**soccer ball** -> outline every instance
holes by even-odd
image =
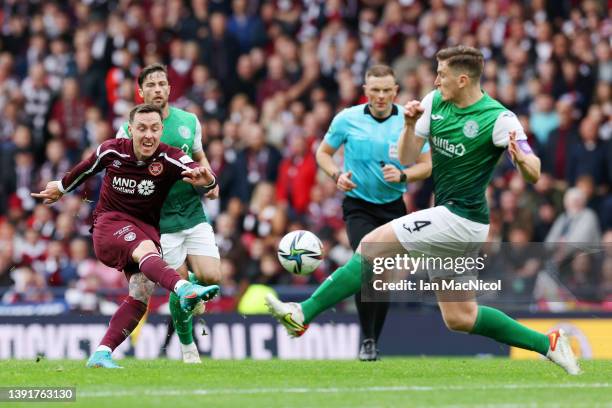
[[[297,275],[306,275],[312,273],[318,267],[322,260],[322,244],[318,237],[311,232],[302,230],[296,230],[285,235],[280,241],[277,255],[282,266],[288,271]]]

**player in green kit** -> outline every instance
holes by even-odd
[[[213,231],[207,220],[201,201],[200,195],[194,187],[182,181],[178,181],[173,186],[162,208],[160,222],[161,242],[164,260],[173,268],[177,270],[183,279],[188,279],[193,282],[209,282],[214,285],[220,283],[220,258]],[[181,149],[188,155],[205,167],[211,169],[202,147],[201,125],[194,114],[169,106],[168,101],[170,90],[166,67],[161,64],[155,63],[144,68],[138,76],[138,92],[145,102],[161,107],[163,114],[163,127],[162,142]],[[177,295],[171,294],[169,302],[173,323],[181,344],[184,363],[201,363],[199,353],[193,338],[193,329],[192,314],[181,310]],[[116,138],[129,138],[127,122],[118,131]],[[209,198],[217,198],[219,190],[218,186],[205,195]],[[194,310],[195,314],[203,312],[202,305],[199,310]],[[188,273],[187,263],[192,273]]]
[[[436,88],[421,101],[411,101],[405,105],[405,124],[398,143],[398,154],[401,164],[414,162],[427,139],[432,151],[432,172],[436,201],[434,207],[398,218],[374,230],[363,238],[359,248],[349,262],[335,271],[315,292],[310,298],[301,303],[284,303],[270,295],[266,299],[271,312],[292,336],[301,336],[315,317],[341,300],[359,291],[362,286],[362,265],[365,261],[364,246],[385,243],[385,251],[397,253],[400,249],[439,257],[460,252],[468,254],[488,237],[489,215],[485,192],[500,156],[507,149],[514,163],[525,180],[535,182],[540,176],[540,162],[530,149],[521,125],[515,115],[481,90],[480,83],[484,62],[482,53],[475,48],[458,46],[440,50],[436,56],[438,61]],[[509,345],[535,351],[547,357],[573,375],[581,371],[563,329],[545,335],[527,328],[497,309],[478,305],[472,293],[465,291],[463,301],[450,301],[445,292],[437,291],[439,307],[447,327],[452,330],[485,336]],[[454,272],[427,270],[432,282],[455,278]],[[367,252],[368,260],[379,255]]]

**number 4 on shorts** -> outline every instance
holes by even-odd
[[[405,224],[403,224],[403,228],[412,233],[413,232],[417,232],[421,230],[423,228],[431,224],[431,222],[429,221],[414,221],[414,225],[412,228],[409,226]]]

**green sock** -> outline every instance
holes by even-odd
[[[549,341],[548,336],[530,329],[511,318],[500,310],[485,306],[479,306],[477,319],[471,333],[488,337],[505,344],[537,352],[545,356],[548,351],[549,347]]]
[[[362,255],[356,252],[349,261],[343,266],[339,268],[329,277],[323,282],[310,298],[300,304],[305,318],[305,323],[309,323],[318,315],[347,297],[358,292],[361,288],[362,276]]]
[[[193,343],[193,322],[192,315],[186,312],[181,308],[180,303],[179,296],[172,292],[169,299],[169,304],[171,315],[175,329],[181,343],[181,344],[186,345]]]

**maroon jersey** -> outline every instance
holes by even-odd
[[[161,143],[155,153],[148,160],[140,161],[135,157],[132,139],[113,139],[104,142],[99,146],[95,153],[75,166],[61,180],[60,191],[69,193],[89,177],[105,169],[106,172],[102,183],[100,197],[94,212],[94,220],[101,214],[109,212],[119,212],[127,214],[159,229],[160,212],[164,202],[171,188],[176,181],[182,179],[181,172],[200,166],[195,162],[180,149]]]

